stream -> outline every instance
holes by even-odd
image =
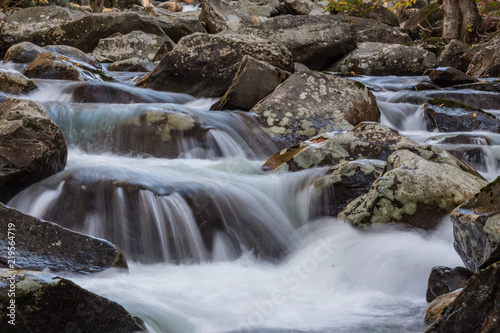
[[[64,133],[69,147],[67,167],[64,171],[27,188],[7,204],[22,212],[59,223],[66,227],[114,242],[124,253],[129,263],[129,272],[112,269],[93,275],[65,275],[79,285],[124,306],[127,311],[143,320],[149,332],[171,333],[290,332],[424,332],[427,280],[432,267],[438,265],[453,267],[464,265],[453,248],[452,224],[447,218],[433,231],[411,230],[393,226],[380,226],[359,230],[333,218],[322,216],[312,182],[324,170],[312,169],[294,173],[268,173],[261,170],[262,163],[279,149],[250,115],[244,112],[208,111],[214,100],[135,88],[133,84],[142,73],[121,73],[115,76],[121,83],[101,83],[106,87],[140,98],[142,102],[131,104],[80,102],[75,96],[80,83],[44,80],[34,80],[41,89],[22,97],[39,101]],[[355,77],[373,90],[381,112],[381,122],[398,130],[420,143],[436,144],[448,149],[478,170],[487,180],[494,180],[499,173],[500,135],[487,132],[461,133],[435,133],[426,131],[422,105],[428,98],[439,97],[457,100],[500,115],[499,94],[468,90],[414,91],[412,87],[429,79],[423,77]],[[141,152],[140,142],[127,154],[121,149],[123,138],[106,129],[151,111],[195,117],[206,129],[203,141],[194,136],[178,138],[167,150],[178,158],[167,158]],[[448,138],[458,135],[470,138],[458,144]],[[198,227],[197,220],[201,215],[207,223]]]

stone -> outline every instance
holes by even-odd
[[[191,11],[178,13],[174,13],[160,8],[155,9],[157,16],[157,20],[161,22],[161,27],[164,32],[176,43],[183,37],[197,32],[203,33],[207,32],[203,25],[198,19],[199,13],[198,11]]]
[[[235,11],[229,3],[223,0],[204,0],[199,18],[200,21],[205,23],[207,32],[215,34],[227,30],[237,30],[241,24],[240,19]]]
[[[67,155],[67,148],[63,134],[49,117],[44,109],[37,103],[33,101],[10,98],[0,103],[0,202],[6,202],[22,189],[64,169]]]
[[[91,55],[85,53],[74,47],[63,45],[51,45],[43,47],[45,50],[65,56],[70,58],[75,61],[80,62],[84,64],[88,64],[98,69],[101,69],[101,65],[97,59]]]
[[[156,61],[161,60],[166,53],[172,50],[175,45],[171,40],[164,41],[166,39],[153,34],[148,34],[141,31],[134,31],[125,35],[109,36],[111,37],[100,39],[96,48],[92,51],[95,55],[107,58],[113,61],[118,61],[133,58],[145,59],[151,61]]]
[[[436,84],[441,86],[446,87],[463,84],[474,83],[478,81],[477,79],[460,71],[460,70],[450,67],[444,69],[435,69],[429,74],[429,78]]]
[[[500,133],[500,120],[492,114],[476,108],[457,102],[436,98],[434,98],[427,101],[424,106],[425,110],[424,112],[428,130],[431,131],[437,129],[441,132],[461,132],[484,131],[490,131]]]
[[[47,50],[32,43],[28,42],[21,42],[10,47],[6,52],[4,58],[4,62],[11,61],[15,63],[29,63],[33,61],[38,55],[42,53],[47,52]]]
[[[428,285],[426,295],[427,302],[431,302],[439,296],[449,293],[464,287],[468,280],[475,273],[463,267],[458,267],[452,268],[441,266],[437,266],[432,268],[428,281]]]
[[[254,17],[252,16],[260,17],[271,18],[270,17],[279,15],[279,2],[273,3],[270,0],[267,4],[266,1],[255,1],[247,0],[249,1],[242,0],[235,3],[233,7],[238,16],[243,19],[245,17]]]
[[[428,69],[436,67],[436,58],[434,54],[419,47],[407,46],[396,44],[391,44],[367,42],[361,44],[352,52],[328,69],[332,71],[346,73],[354,72],[363,75],[374,75],[378,76],[387,75],[421,75]]]
[[[0,209],[2,228],[0,232],[0,267],[8,269],[8,229],[11,224],[16,236],[16,257],[14,266],[15,270],[33,270],[40,271],[48,269],[54,272],[62,271],[88,274],[98,272],[113,267],[127,269],[128,267],[124,256],[114,245],[104,240],[91,237],[64,228],[55,223],[42,220],[22,213],[0,203]]]
[[[197,33],[182,38],[173,50],[167,54],[156,68],[138,82],[137,86],[145,87],[153,89],[187,93],[199,97],[221,97],[230,86],[241,61],[246,54],[258,60],[265,61],[271,65],[287,71],[293,72],[293,61],[292,56],[286,48],[279,44],[274,43],[255,36],[237,34],[229,31],[214,35]]]
[[[160,8],[165,9],[172,12],[182,12],[183,8],[182,5],[176,2],[170,2],[166,1],[168,2],[163,2],[158,5],[157,8]]]
[[[5,328],[9,326],[9,332],[15,333],[28,332],[38,333],[49,332],[65,332],[69,329],[84,332],[119,332],[126,333],[145,332],[138,320],[134,318],[120,305],[88,291],[78,286],[72,281],[47,273],[21,270],[14,273],[5,269],[0,269],[0,325]],[[8,295],[11,283],[15,283],[15,313],[16,317],[15,326],[9,324],[8,309],[11,299]]]
[[[286,14],[297,15],[308,15],[312,11],[314,7],[314,3],[308,0],[284,0],[283,3],[285,11]]]
[[[479,46],[477,51],[473,57],[467,71],[467,74],[477,78],[478,77],[500,77],[500,36],[495,37],[495,38],[484,44]]]
[[[498,195],[500,192],[500,178],[498,178],[484,187],[470,199],[459,206],[451,213],[451,217],[454,227],[454,247],[468,269],[476,271],[500,260],[500,208]]]
[[[441,319],[445,313],[449,305],[453,303],[453,302],[462,290],[460,289],[439,296],[432,301],[427,310],[424,320],[425,323],[430,326],[435,322]]]
[[[292,75],[270,95],[253,107],[251,111],[256,113],[261,124],[271,132],[274,137],[290,145],[324,132],[331,132],[337,130],[349,130],[361,122],[366,121],[377,121],[380,116],[374,95],[361,83],[314,71],[302,71]]]
[[[385,7],[379,5],[375,5],[371,3],[367,3],[358,7],[358,10],[349,12],[349,15],[353,16],[357,16],[374,20],[387,25],[395,27],[399,27],[398,17],[391,11]]]
[[[452,67],[462,71],[462,72],[466,72],[469,64],[468,62],[464,61],[463,55],[470,52],[469,48],[464,44],[456,39],[452,39],[444,48],[444,49],[437,58],[437,62],[438,66],[443,67]]]
[[[432,161],[424,158],[408,150],[398,150],[388,157],[386,167],[379,179],[375,181],[367,194],[352,201],[337,217],[342,220],[355,226],[362,227],[377,223],[403,223],[410,226],[425,229],[432,229],[447,215],[456,207],[476,193],[486,182],[482,177],[469,173],[447,163],[443,163],[443,156]],[[449,154],[448,159],[454,159]]]
[[[442,26],[442,22],[444,18],[444,14],[440,7],[442,5],[438,2],[433,2],[420,9],[420,10],[402,24],[402,28],[409,30],[412,37],[417,39],[422,30],[419,25],[423,27],[428,30],[432,30],[431,36],[441,36]]]
[[[246,55],[243,59],[231,85],[228,90],[211,108],[211,110],[241,110],[248,111],[262,99],[270,94],[285,80],[292,74],[273,66],[263,61],[256,60],[250,56]]]
[[[155,64],[149,60],[137,58],[131,58],[123,60],[117,61],[109,65],[108,70],[111,71],[116,71],[137,72],[149,72],[155,68]]]
[[[9,94],[22,94],[27,93],[37,88],[36,84],[20,73],[12,70],[0,69],[0,91]]]

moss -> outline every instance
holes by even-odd
[[[441,107],[450,108],[459,108],[463,109],[467,111],[474,111],[487,113],[479,109],[475,108],[465,104],[458,102],[444,99],[440,98],[433,98],[429,100],[428,99],[427,104],[432,105],[436,105]]]

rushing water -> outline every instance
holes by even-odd
[[[55,221],[64,226],[112,241],[119,246],[129,260],[129,273],[111,270],[90,276],[68,276],[85,288],[121,304],[131,313],[143,319],[150,332],[221,332],[422,332],[427,278],[432,267],[438,265],[457,266],[462,264],[454,250],[451,223],[445,219],[436,230],[427,232],[387,226],[358,230],[334,219],[319,216],[321,211],[313,182],[325,169],[315,169],[294,173],[265,173],[260,168],[266,158],[280,149],[247,113],[207,111],[214,100],[198,100],[186,95],[151,91],[132,87],[141,73],[124,73],[114,76],[123,83],[79,83],[37,80],[40,89],[25,97],[40,101],[63,131],[70,146],[66,170],[28,188],[10,201],[10,205],[32,215]],[[412,87],[429,79],[425,77],[359,77],[360,81],[374,89],[382,116],[381,121],[420,142],[442,145],[473,165],[489,180],[498,174],[500,135],[489,133],[433,133],[426,130],[422,106],[426,99],[437,96],[474,104],[495,113],[500,110],[500,101],[497,94],[460,90],[451,90],[415,92]],[[173,155],[163,154],[146,141],[136,140],[138,145],[124,145],[115,128],[148,112],[194,118],[199,130],[195,135],[182,137],[170,146],[159,147]],[[88,91],[97,91],[99,96],[89,96]]]

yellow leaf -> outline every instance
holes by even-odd
[[[478,115],[475,113],[473,113],[473,117],[476,117]]]

